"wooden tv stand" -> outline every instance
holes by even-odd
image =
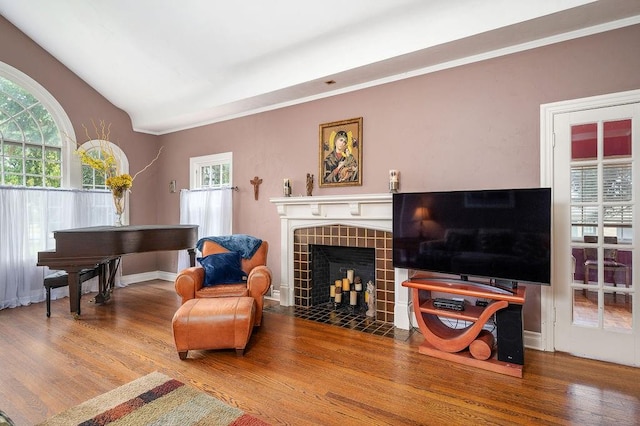
[[[419,353],[516,377],[522,377],[523,363],[511,362],[498,359],[497,351],[493,349],[493,338],[482,327],[499,311],[515,311],[516,318],[520,315],[518,324],[509,325],[510,333],[519,333],[519,342],[522,342],[521,308],[525,300],[525,287],[518,287],[515,293],[502,293],[499,289],[460,280],[415,276],[401,284],[412,289],[414,312],[420,329],[426,341],[419,347]],[[446,297],[470,297],[487,300],[489,305],[483,307],[465,301],[464,311],[458,311],[434,307],[432,293],[444,293]],[[451,328],[439,318],[445,318],[470,322],[471,324],[464,328]],[[472,343],[478,347],[485,349],[486,356],[477,358],[479,352],[468,349]],[[500,337],[500,327],[497,333]]]

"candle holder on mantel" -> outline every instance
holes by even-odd
[[[392,193],[397,193],[399,189],[399,174],[400,174],[398,170],[389,170],[389,191]]]
[[[291,195],[291,184],[290,179],[284,179],[283,188],[283,192],[285,197],[290,197]]]

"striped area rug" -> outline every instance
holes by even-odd
[[[268,424],[207,394],[158,372],[154,372],[83,403],[52,417],[41,424],[45,426],[70,425],[96,426],[109,424],[126,426],[149,425],[206,425],[263,426]]]

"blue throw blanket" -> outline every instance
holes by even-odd
[[[234,234],[232,235],[205,237],[201,238],[196,244],[196,248],[202,253],[202,248],[205,241],[211,241],[216,243],[230,251],[239,252],[243,258],[248,259],[252,257],[261,245],[262,240],[255,237],[243,234]]]

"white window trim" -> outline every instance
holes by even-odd
[[[200,171],[202,167],[225,164],[229,164],[229,187],[233,186],[233,152],[228,152],[224,153],[214,154],[190,158],[190,189],[197,189],[201,188]]]

